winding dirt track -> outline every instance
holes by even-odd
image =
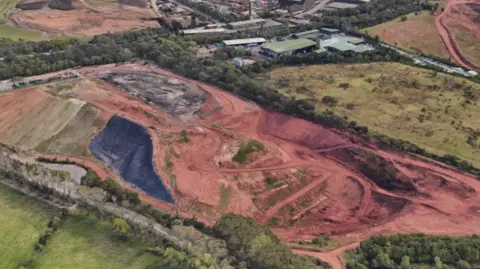
[[[463,56],[461,51],[458,45],[455,41],[453,35],[444,22],[443,19],[446,14],[450,13],[455,6],[456,5],[471,3],[479,3],[480,5],[480,0],[446,0],[445,10],[435,18],[435,26],[449,52],[450,56],[459,64],[467,68],[473,69],[476,68],[480,68],[480,66],[476,64],[471,62]]]
[[[468,235],[480,232],[480,181],[476,178],[433,161],[384,148],[359,138],[292,117],[264,110],[255,104],[241,99],[212,86],[188,79],[149,65],[128,64],[120,66],[112,65],[77,69],[84,77],[80,86],[74,88],[72,94],[103,111],[105,115],[120,114],[148,128],[154,145],[153,162],[156,170],[174,195],[176,207],[142,194],[141,199],[167,211],[177,210],[182,216],[194,216],[210,224],[225,212],[232,212],[254,217],[258,222],[271,224],[275,233],[285,241],[310,240],[321,234],[332,233],[341,247],[332,252],[322,253],[300,250],[294,252],[315,256],[331,263],[335,269],[340,269],[342,265],[339,258],[345,249],[356,247],[360,241],[379,234],[411,233],[416,232],[440,235]],[[205,92],[207,100],[200,114],[184,121],[179,121],[160,108],[148,104],[94,78],[105,71],[122,72],[151,72],[186,82]],[[265,151],[252,154],[249,163],[241,165],[232,161],[232,152],[238,151],[238,144],[249,139],[256,139],[265,145]],[[390,179],[395,185],[382,185],[381,177],[363,172],[362,167],[371,164],[371,156],[382,160],[395,175]],[[176,151],[177,157],[171,159],[176,180],[171,182],[165,166],[165,156]],[[183,144],[179,138],[179,132],[185,129],[191,142]],[[274,179],[276,185],[269,186],[265,183],[267,178]],[[227,199],[223,191],[229,189]]]

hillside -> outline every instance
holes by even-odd
[[[395,63],[377,63],[373,64],[349,65],[329,65],[279,68],[271,72],[266,83],[272,88],[276,88],[283,94],[300,99],[312,100],[316,105],[316,111],[330,110],[355,121],[360,125],[366,125],[372,130],[397,138],[406,140],[425,148],[429,151],[438,154],[453,154],[467,160],[476,166],[480,166],[480,150],[477,137],[480,126],[480,120],[474,115],[479,115],[480,109],[478,101],[480,85],[456,77]],[[332,101],[325,100],[326,95],[333,97]]]
[[[387,43],[397,45],[402,48],[413,51],[421,52],[428,55],[432,55],[440,58],[449,59],[450,56],[443,42],[434,25],[434,15],[427,11],[417,13],[413,13],[406,16],[406,21],[404,21],[400,18],[371,27],[362,29],[362,32],[374,37],[377,36],[383,41]]]

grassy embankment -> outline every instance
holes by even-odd
[[[129,239],[124,240],[115,233],[111,223],[99,221],[94,217],[84,213],[68,216],[65,221],[49,240],[43,252],[36,252],[33,247],[38,241],[40,236],[46,231],[49,220],[58,210],[37,200],[15,192],[0,184],[0,269],[16,269],[29,260],[33,258],[33,267],[37,269],[75,268],[92,269],[129,268],[142,269],[160,259],[143,251],[148,246]]]
[[[439,155],[452,154],[468,161],[476,167],[480,167],[480,140],[477,135],[480,128],[480,95],[480,85],[464,79],[425,69],[417,68],[396,63],[375,63],[373,64],[345,65],[322,65],[302,67],[286,67],[273,70],[263,83],[285,95],[301,99],[307,99],[314,103],[317,111],[330,110],[339,115],[345,116],[361,125],[367,125],[370,131],[378,132],[394,138],[406,140],[424,148],[428,151]]]

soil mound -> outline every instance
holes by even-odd
[[[142,8],[147,6],[147,2],[143,0],[117,0],[118,4],[124,5],[128,5]]]
[[[67,10],[73,10],[74,8],[73,4],[73,0],[52,0],[48,3],[48,7],[52,9]]]
[[[303,120],[282,114],[271,112],[265,112],[265,132],[270,135],[286,140],[314,149],[325,149],[348,144],[348,142],[333,132],[319,125],[315,125]]]
[[[36,10],[41,9],[50,1],[48,0],[23,0],[19,2],[16,7],[17,8],[24,10]]]
[[[138,187],[149,195],[167,202],[174,203],[173,199],[171,195],[154,169],[152,161],[153,147],[150,135],[147,133],[145,128],[138,124],[119,116],[113,116],[101,133],[98,134],[90,143],[89,148],[95,157],[104,162],[110,167],[118,170],[123,179],[129,183]]]
[[[113,73],[107,74],[102,78],[108,82],[123,89],[132,94],[138,96],[146,102],[155,104],[169,111],[170,114],[179,118],[186,118],[194,114],[200,110],[206,99],[206,95],[193,86],[180,81],[157,74],[139,72],[137,73]]]

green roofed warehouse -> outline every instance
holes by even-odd
[[[276,57],[281,56],[292,55],[300,53],[312,52],[316,48],[316,44],[314,41],[307,39],[295,39],[293,40],[289,40],[281,42],[264,45],[262,49],[265,54],[271,57]]]

